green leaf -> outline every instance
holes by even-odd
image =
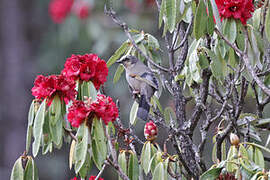
[[[150,47],[150,50],[159,50],[160,46],[158,41],[155,37],[150,34],[146,34],[147,36],[147,45],[149,49]]]
[[[62,106],[61,101],[58,95],[57,95],[55,96],[54,97],[52,103],[49,108],[49,120],[52,125],[55,125],[57,121],[61,118],[62,113],[61,112],[61,108]]]
[[[62,119],[58,118],[58,119],[55,123],[57,124],[54,124],[51,120],[51,119],[49,120],[50,128],[50,132],[52,139],[52,140],[55,144],[55,145],[59,146],[61,144],[63,132],[63,126],[62,122],[63,123]]]
[[[145,37],[145,36],[144,32],[141,32],[133,36],[133,38],[136,44],[137,44],[143,41]]]
[[[33,129],[32,125],[31,125],[27,127],[27,131],[26,142],[26,153],[30,152],[29,151],[29,150],[31,143],[33,131]]]
[[[10,180],[23,180],[24,178],[24,170],[22,164],[22,158],[20,157],[21,158],[17,159],[12,169]]]
[[[221,30],[221,22],[218,9],[216,4],[215,0],[210,0],[211,2],[213,13],[213,14],[215,18],[216,24],[218,29]]]
[[[90,89],[89,85],[90,87],[89,82],[83,81],[81,85],[81,89],[80,87],[81,93],[81,97],[83,101],[84,99],[84,97],[90,97]]]
[[[30,108],[28,114],[28,126],[33,125],[33,123],[35,115],[35,102],[36,104],[35,100],[33,100],[30,106]]]
[[[75,150],[74,154],[75,152],[74,158],[75,156],[75,170],[76,174],[80,171],[83,165],[86,160],[87,156],[88,145],[88,141],[89,133],[88,128],[84,122],[83,125],[82,123],[78,129],[76,136],[78,141],[76,143]]]
[[[172,33],[174,30],[176,22],[176,0],[167,0],[165,1],[166,3],[166,15],[168,27],[168,30]]]
[[[165,171],[164,164],[161,162],[159,162],[154,171],[153,176],[153,180],[164,180],[165,176]]]
[[[204,35],[205,35],[205,34],[207,30],[207,20],[208,22],[207,17],[208,17],[206,11],[206,7],[204,1],[205,0],[200,0],[199,3],[199,4],[196,11],[194,22],[194,31],[195,37],[197,40]]]
[[[151,144],[148,140],[144,145],[142,149],[141,158],[141,165],[146,175],[148,174],[150,170],[149,165],[151,158]]]
[[[201,53],[199,56],[199,61],[198,61],[201,68],[204,69],[208,68],[209,66],[209,62],[207,58],[204,54]]]
[[[209,15],[208,13],[207,26],[207,31],[209,35],[213,35],[214,30],[215,26],[213,11],[213,10],[210,0],[208,0],[207,4],[208,6],[208,11]]]
[[[134,102],[131,109],[130,114],[130,121],[131,125],[135,125],[137,117],[137,113],[139,105],[135,100]]]
[[[74,158],[74,154],[76,145],[76,141],[74,140],[73,139],[70,146],[69,159],[69,167],[71,171],[72,165],[75,161]]]
[[[254,159],[254,163],[256,164],[263,169],[264,169],[265,166],[263,153],[261,152],[259,148],[255,147]]]
[[[43,132],[43,126],[45,118],[46,103],[46,99],[44,99],[40,107],[39,108],[35,117],[34,123],[33,130],[34,141],[32,147],[33,156],[36,157],[38,153],[41,142],[41,140]]]
[[[24,176],[24,180],[34,180],[38,179],[38,176],[35,165],[33,158],[31,156],[27,156],[28,159],[27,162],[25,169]]]
[[[261,145],[254,143],[247,142],[243,142],[243,144],[246,144],[254,146],[259,148],[269,153],[270,153],[270,149],[267,148]]]
[[[113,82],[115,84],[118,82],[121,76],[124,71],[124,68],[122,64],[120,64],[117,69],[114,75]]]
[[[129,46],[129,42],[124,42],[115,52],[110,58],[107,62],[107,66],[108,68],[113,64],[120,58],[122,54],[124,54],[127,49]]]
[[[265,30],[266,36],[269,42],[270,42],[270,8],[268,8],[265,20]]]
[[[215,168],[211,169],[205,172],[201,175],[200,180],[214,180],[220,175],[222,168]]]
[[[91,170],[92,166],[92,163],[90,154],[87,152],[86,159],[82,167],[79,172],[80,176],[80,177],[85,178],[86,178],[86,177]]]
[[[88,82],[89,88],[90,96],[93,101],[95,101],[97,96],[97,91],[94,85],[91,81]]]
[[[228,153],[227,158],[226,170],[229,172],[235,172],[238,168],[239,167],[235,164],[237,164],[237,159],[236,161],[235,157],[236,159],[238,154],[237,149],[235,146],[231,146]]]
[[[163,109],[157,97],[154,95],[155,96],[152,96],[151,100],[153,101],[153,105],[155,106],[156,109],[156,105],[157,106],[159,110],[163,115]]]
[[[171,123],[171,119],[172,119],[174,124],[172,125],[176,125],[176,118],[177,120],[176,115],[173,109],[171,109],[173,108],[169,106],[165,108],[164,113],[165,120],[168,125]]]
[[[139,178],[139,166],[137,156],[132,152],[129,157],[128,170],[128,176],[130,180],[138,180]]]
[[[161,27],[163,20],[164,15],[166,11],[166,2],[167,1],[163,0],[162,1],[159,14],[159,29]]]
[[[224,19],[225,23],[224,21],[223,32],[224,36],[232,43],[234,43],[236,39],[237,33],[237,28],[235,20],[232,18],[228,18]]]
[[[125,174],[127,173],[127,165],[126,152],[125,151],[121,151],[119,154],[118,158],[118,162],[120,167]],[[119,180],[122,180],[122,177],[121,179],[119,175]]]
[[[210,67],[212,72],[215,78],[216,77],[218,79],[222,79],[224,75],[223,72],[223,64],[212,51],[208,50],[208,55],[210,56],[211,60],[211,62]]]
[[[93,158],[94,162],[99,170],[101,169],[104,162],[106,158],[107,154],[107,147],[106,140],[102,123],[102,121],[96,117],[93,119],[92,132],[92,146]]]
[[[244,50],[245,46],[245,39],[243,29],[242,31],[243,25],[240,23],[242,22],[237,22],[237,36],[236,41],[237,45],[240,50]]]

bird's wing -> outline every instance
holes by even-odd
[[[143,81],[150,85],[152,87],[157,90],[158,88],[158,82],[155,76],[151,73],[146,72],[144,73],[140,76],[141,75],[134,75],[134,78],[138,80]]]

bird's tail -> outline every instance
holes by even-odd
[[[148,117],[148,112],[149,114],[150,107],[149,103],[148,103],[145,95],[141,95],[139,103],[139,109],[138,107],[137,117],[141,119],[146,121]]]

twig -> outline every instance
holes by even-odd
[[[76,137],[72,132],[72,131],[65,128],[64,129],[64,130],[71,138],[77,142],[77,138]]]
[[[106,159],[102,167],[102,168],[99,172],[95,179],[96,180],[98,180],[101,175],[105,169],[105,168],[107,164],[106,161],[107,161]]]
[[[116,15],[116,13],[112,10],[111,6],[109,10],[108,11],[105,4],[104,11],[104,12],[106,15],[111,17],[113,21],[123,29],[126,35],[131,42],[132,44],[139,53],[146,58],[147,61],[159,69],[165,72],[166,72],[170,71],[168,69],[157,64],[146,54],[139,48],[135,41],[130,33],[130,31],[126,23],[121,21]]]

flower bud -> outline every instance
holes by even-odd
[[[240,142],[239,138],[236,134],[232,133],[230,135],[230,141],[232,145],[238,146],[239,142]]]
[[[147,123],[146,122],[144,129],[144,133],[145,137],[148,141],[152,141],[156,139],[158,131],[156,124],[152,121],[151,121]]]

